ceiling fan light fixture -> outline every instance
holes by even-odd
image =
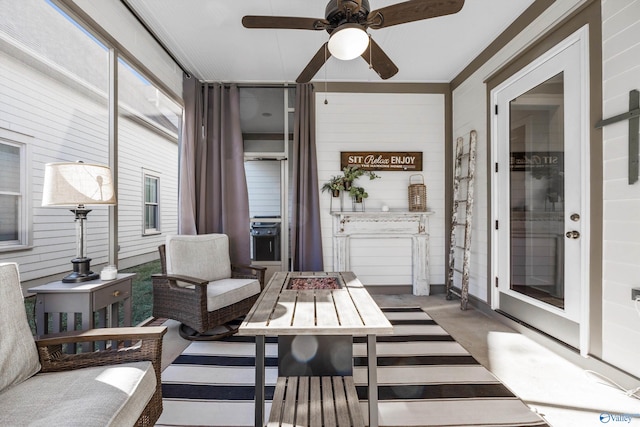
[[[328,48],[332,56],[342,60],[350,60],[359,57],[366,49],[369,44],[369,37],[363,26],[356,24],[344,24],[336,29],[331,35],[328,44]]]

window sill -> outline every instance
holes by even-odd
[[[29,250],[31,250],[35,247],[32,245],[8,245],[4,246],[0,246],[0,253],[15,252]]]

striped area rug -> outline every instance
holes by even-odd
[[[543,426],[548,425],[480,364],[441,327],[419,308],[390,308],[382,310],[394,326],[394,335],[377,337],[380,426]],[[162,373],[164,404],[164,411],[157,424],[161,426],[252,426],[254,419],[254,381],[255,345],[252,337],[232,336],[222,341],[206,342],[194,342]],[[363,411],[366,417],[366,342],[364,337],[354,337],[354,377]],[[268,415],[277,375],[277,338],[267,338],[266,353],[266,412]]]

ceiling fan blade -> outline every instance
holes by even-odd
[[[300,74],[296,80],[297,83],[307,83],[313,78],[328,59],[331,55],[328,48],[328,42],[326,42],[318,51],[310,61],[305,68]]]
[[[399,71],[397,67],[376,42],[370,37],[370,45],[361,56],[382,79],[385,80],[395,75]]]
[[[324,19],[315,18],[293,17],[263,16],[255,16],[250,15],[242,17],[242,23],[245,28],[266,29],[291,29],[314,30],[324,30],[329,26],[329,22]]]
[[[371,22],[369,28],[375,29],[384,28],[395,25],[431,18],[457,13],[461,10],[464,4],[464,0],[410,0],[375,10],[370,12],[366,21]]]

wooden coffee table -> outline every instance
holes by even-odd
[[[273,276],[239,328],[238,335],[256,336],[256,387],[255,426],[264,426],[265,376],[265,336],[292,335],[302,335],[323,336],[332,335],[367,336],[369,426],[378,426],[378,408],[376,340],[376,334],[393,334],[393,327],[362,284],[352,272],[278,272]],[[286,288],[292,278],[335,278],[340,285],[338,289],[315,289],[296,290]]]

